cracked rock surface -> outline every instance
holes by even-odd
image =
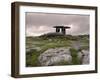
[[[56,48],[54,49],[49,49],[45,51],[45,52],[40,55],[38,59],[41,65],[45,66],[52,65],[56,64],[60,62],[64,62],[63,61],[67,63],[71,63],[72,59],[71,52],[70,54],[69,48]]]
[[[71,64],[72,62],[72,58],[70,50],[70,46],[69,48],[62,47],[60,48],[53,48],[55,49],[52,48],[47,50],[41,54],[38,58],[38,60],[41,65],[41,66],[45,66],[56,65],[59,63],[64,62],[66,64]],[[87,50],[82,50],[77,53],[77,58],[79,58],[79,60],[80,60],[82,64],[89,64],[89,51]]]

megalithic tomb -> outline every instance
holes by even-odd
[[[56,33],[60,33],[64,35],[66,34],[66,29],[67,29],[71,28],[67,26],[54,26],[55,29],[56,27]]]

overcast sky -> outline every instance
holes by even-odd
[[[73,14],[75,15],[71,14],[72,15],[66,14],[54,14],[38,13],[28,13],[30,12],[26,13],[26,35],[29,36],[38,36],[44,34],[44,33],[55,32],[55,28],[52,27],[54,26],[58,26],[56,25],[60,26],[62,25],[64,26],[68,26],[72,28],[66,30],[66,34],[76,35],[85,34],[89,34],[89,15],[77,15]]]

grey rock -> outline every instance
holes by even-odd
[[[83,55],[82,52],[78,52],[77,55],[78,59],[81,61]]]
[[[83,50],[80,52],[78,52],[78,56],[79,60],[83,63],[81,64],[89,64],[89,58],[90,58],[89,54],[89,50]]]
[[[71,63],[72,62],[72,58],[71,54],[69,50],[71,48],[67,48],[63,47],[64,48],[56,48],[52,49],[54,48],[46,50],[45,52],[40,55],[38,59],[41,65],[44,66],[53,65],[60,62],[65,61],[67,62],[65,63]]]
[[[83,55],[84,55],[83,59],[83,63],[81,64],[89,64],[90,56],[89,55],[89,51],[87,50],[82,50]]]

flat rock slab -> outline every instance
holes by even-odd
[[[70,52],[70,48],[66,48],[62,47],[64,48],[56,48],[52,49],[54,48],[46,50],[45,52],[40,55],[38,59],[41,65],[44,66],[54,65],[58,63],[63,62],[63,61],[67,63],[65,64],[70,63],[71,63],[72,59],[71,53]]]

